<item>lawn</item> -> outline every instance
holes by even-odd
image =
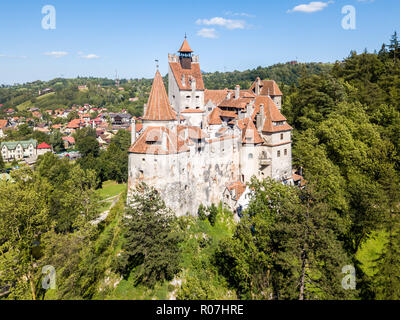
[[[108,199],[108,198],[116,196],[121,193],[125,191],[126,187],[126,184],[118,184],[117,182],[113,181],[107,181],[103,183],[103,187],[97,191],[102,201],[103,200]]]

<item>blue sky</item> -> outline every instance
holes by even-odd
[[[120,78],[153,77],[155,70],[155,59],[160,59],[160,70],[164,75],[167,71],[167,54],[176,52],[182,42],[186,31],[191,48],[200,56],[201,69],[205,71],[224,71],[241,70],[293,60],[303,61],[332,62],[343,59],[353,49],[358,51],[380,49],[383,42],[387,42],[394,30],[400,31],[400,0],[337,0],[333,1],[281,0],[242,1],[232,0],[185,0],[181,1],[93,0],[15,0],[0,2],[0,84],[10,84],[38,80],[47,80],[57,77],[96,76],[113,78],[117,69]],[[346,30],[342,28],[342,8],[346,5],[353,5],[356,11],[356,30]],[[56,10],[56,30],[46,30],[42,28],[42,8],[46,5],[52,5]]]

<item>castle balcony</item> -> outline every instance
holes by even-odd
[[[272,158],[268,157],[269,156],[265,154],[261,154],[259,157],[259,162],[260,166],[268,166],[272,164]]]

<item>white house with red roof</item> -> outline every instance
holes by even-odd
[[[142,120],[142,131],[138,134],[135,118],[131,127],[132,144],[129,150],[129,189],[142,181],[158,189],[167,205],[175,211],[177,215],[196,214],[199,205],[217,204],[227,196],[231,198],[226,203],[234,210],[249,195],[246,186],[253,176],[259,179],[270,177],[276,180],[292,184],[291,127],[281,112],[282,100],[282,93],[275,81],[256,79],[250,89],[243,90],[237,85],[234,90],[205,90],[198,57],[193,55],[193,51],[185,39],[177,55],[169,55],[168,94],[165,88],[161,74],[157,70]]]
[[[43,155],[44,154],[48,152],[52,152],[52,147],[46,143],[44,142],[40,144],[37,147],[37,156]]]

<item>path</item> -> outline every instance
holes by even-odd
[[[119,201],[121,193],[116,196],[111,197],[107,199],[101,201],[99,202],[104,202],[109,200],[114,199],[109,209],[103,212],[96,220],[92,221],[92,225],[96,225],[105,220],[109,214],[111,209],[115,206],[118,201]]]

